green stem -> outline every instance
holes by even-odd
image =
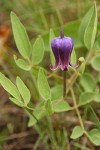
[[[73,101],[77,115],[78,116],[81,127],[84,133],[86,133],[82,119],[78,108],[77,105],[75,95],[73,89],[71,87],[71,92],[73,100]]]
[[[28,113],[32,115],[34,119],[38,122],[39,121],[33,113],[33,111],[32,111],[28,108],[26,107],[25,109]]]
[[[51,118],[47,116],[48,126],[50,133],[50,139],[54,148],[54,150],[57,150],[58,148],[57,142],[56,139],[55,134],[51,120]]]
[[[83,122],[78,108],[76,101],[75,95],[73,89],[71,87],[71,92],[73,100],[74,106],[75,109],[80,123],[81,129],[82,127],[83,132],[90,141],[89,136],[86,130],[85,130]]]
[[[68,86],[66,87],[68,87],[66,91],[66,93],[67,95],[69,91],[73,85],[79,75],[78,69],[77,72],[74,73],[68,81]]]
[[[63,98],[67,97],[66,96],[66,71],[64,71],[63,74]]]

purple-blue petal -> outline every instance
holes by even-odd
[[[55,70],[60,66],[62,70],[68,70],[68,67],[70,62],[70,58],[73,47],[73,42],[71,38],[70,37],[66,37],[60,38],[62,37],[58,37],[54,38],[51,44],[51,46],[53,53],[55,57],[56,62],[55,66],[51,68],[51,70]]]
[[[49,68],[53,71],[56,70],[59,66],[59,64],[60,63],[56,62],[55,66]]]
[[[51,46],[53,53],[54,54],[56,63],[54,67],[51,68],[51,70],[55,70],[59,67],[60,63],[59,49],[59,37],[55,38],[54,38],[51,44]]]
[[[65,38],[60,39],[60,46],[59,51],[60,59],[61,69],[63,70],[67,70],[69,65],[71,53],[73,48],[73,43],[72,39],[68,37],[63,37]]]

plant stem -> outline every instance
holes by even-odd
[[[64,38],[64,32],[62,26],[60,29],[60,37],[63,38]]]
[[[33,114],[33,110],[32,112],[29,108],[26,107],[25,109],[28,113],[32,115],[34,119],[38,122],[39,121],[35,115]]]
[[[72,75],[70,79],[68,79],[67,84],[68,82],[68,86],[66,87],[68,87],[66,91],[66,93],[67,95],[73,85],[80,74],[79,73],[79,69],[78,67],[77,71],[75,71],[73,75]]]
[[[64,71],[63,74],[63,98],[67,97],[66,96],[66,71]]]
[[[84,133],[86,133],[82,119],[78,108],[77,105],[75,95],[73,89],[71,87],[71,92],[73,100],[73,101],[77,115],[78,116],[81,127]]]
[[[47,116],[48,127],[50,134],[50,139],[52,143],[54,150],[58,150],[58,147],[56,139],[54,130],[52,122],[50,117]]]

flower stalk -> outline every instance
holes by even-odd
[[[67,97],[66,96],[66,71],[63,71],[63,98]]]
[[[73,89],[71,87],[71,92],[72,96],[75,109],[80,123],[80,125],[84,133],[86,132],[84,126],[81,116],[79,110],[77,106],[75,95]]]

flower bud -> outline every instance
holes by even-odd
[[[70,65],[72,66],[70,63],[70,59],[73,48],[73,40],[69,37],[64,36],[62,28],[60,32],[60,37],[58,37],[54,38],[51,44],[51,46],[53,53],[55,57],[56,62],[55,66],[50,69],[52,70],[56,70],[59,66],[63,72],[64,71],[68,70],[68,66]]]

